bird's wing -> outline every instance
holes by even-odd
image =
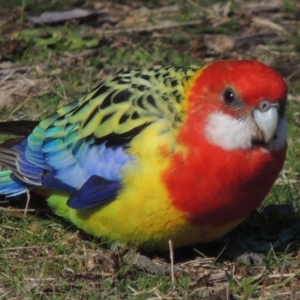
[[[41,122],[26,139],[15,139],[1,145],[0,154],[0,162],[11,169],[17,177],[30,185],[72,192],[68,205],[75,208],[87,208],[115,198],[121,186],[121,172],[123,167],[136,159],[126,151],[133,139],[148,126],[160,120],[166,120],[169,126],[175,127],[182,122],[182,106],[184,85],[188,78],[196,71],[192,68],[186,69],[171,67],[154,67],[154,68],[142,71],[120,72],[97,87],[85,97],[62,108]],[[18,126],[11,124],[12,133],[18,134]],[[20,130],[20,135],[26,133],[26,129]],[[3,130],[6,134],[9,130]]]

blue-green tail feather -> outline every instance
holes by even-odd
[[[16,177],[11,171],[7,170],[5,171],[1,171],[0,174],[0,195],[4,195],[7,197],[11,197],[18,196],[18,195],[26,193],[27,187],[27,185]]]

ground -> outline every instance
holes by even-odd
[[[0,211],[0,299],[210,299],[300,299],[300,216],[299,209],[300,139],[300,6],[297,0],[233,1],[175,1],[167,0],[145,1],[112,1],[76,0],[58,1],[36,0],[10,1],[0,0],[0,118],[14,120],[26,119],[41,120],[56,109],[83,95],[109,74],[120,68],[132,68],[169,63],[178,65],[203,64],[220,59],[233,58],[252,58],[257,59],[277,69],[285,78],[289,89],[287,115],[289,124],[288,153],[284,169],[266,200],[248,219],[229,235],[213,243],[180,249],[172,253],[140,254],[132,249],[119,249],[113,250],[54,216],[44,207],[27,209],[5,206]]]

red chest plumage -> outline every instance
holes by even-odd
[[[221,226],[233,221],[245,218],[248,215],[261,203],[268,193],[282,168],[285,158],[285,148],[278,152],[272,153],[259,148],[247,150],[227,151],[212,145],[202,139],[196,147],[184,154],[180,153],[175,154],[172,160],[172,166],[169,170],[164,172],[162,176],[169,192],[172,203],[176,208],[189,214],[191,223],[198,226],[206,224]]]

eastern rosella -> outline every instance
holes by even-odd
[[[284,117],[287,90],[283,78],[271,68],[254,60],[229,60],[212,63],[204,67],[191,66],[186,68],[173,66],[155,67],[136,71],[118,72],[99,85],[85,97],[67,105],[40,122],[29,121],[5,122],[0,123],[0,132],[21,136],[3,143],[0,148],[0,162],[10,170],[0,172],[0,194],[12,197],[26,192],[46,194],[48,203],[56,214],[63,217],[90,234],[149,250],[167,250],[169,240],[173,241],[174,247],[210,241],[225,234],[235,227],[253,211],[267,195],[283,166],[286,150],[286,121]]]

